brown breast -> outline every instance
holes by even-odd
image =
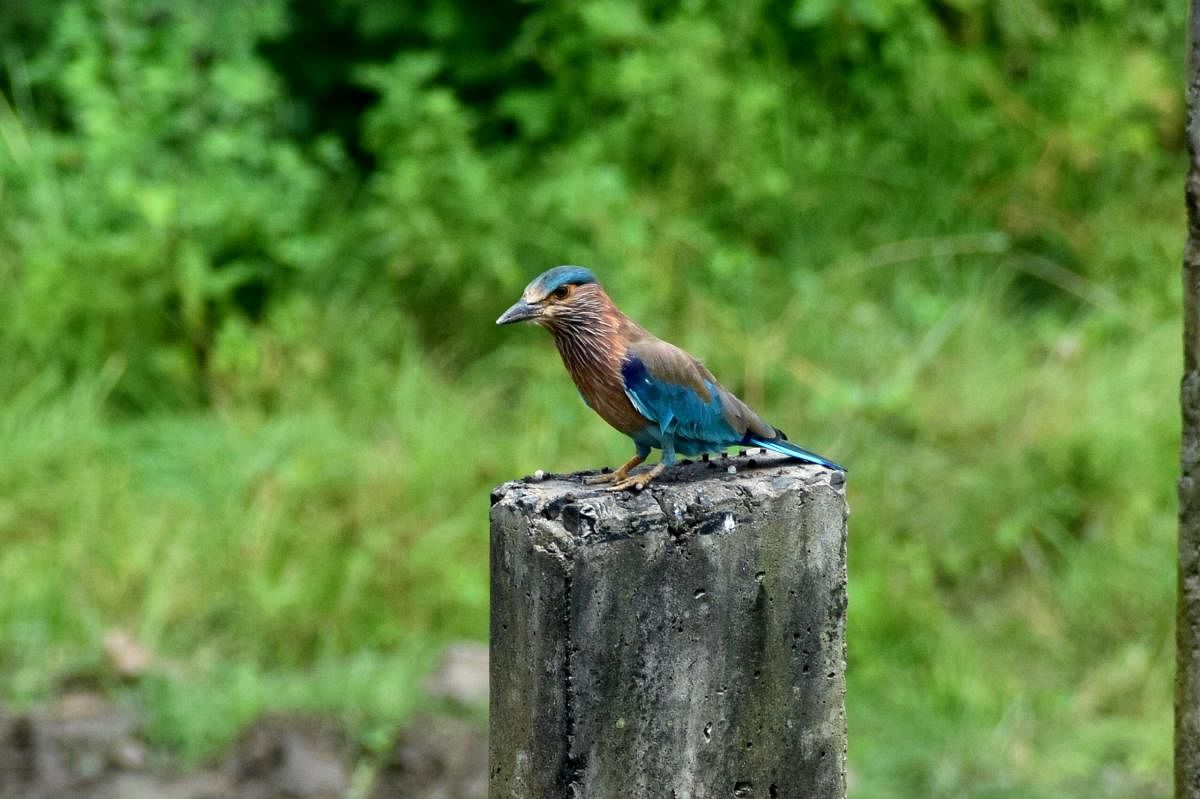
[[[565,366],[586,401],[606,422],[623,433],[632,434],[650,423],[632,404],[625,392],[621,374],[621,364],[625,356],[625,347],[614,337],[555,331],[555,341]]]

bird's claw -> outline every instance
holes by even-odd
[[[662,472],[664,468],[662,464],[658,464],[649,470],[643,473],[631,476],[616,482],[606,490],[615,492],[627,490],[631,489],[639,491],[643,490],[650,482]]]
[[[587,484],[597,484],[622,483],[626,481],[631,470],[642,463],[645,457],[639,454],[633,457],[623,464],[613,472],[607,472],[595,475],[585,477],[583,481]]]

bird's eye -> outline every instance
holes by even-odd
[[[570,293],[570,285],[563,285],[552,291],[552,297],[557,300],[562,300],[567,298]]]

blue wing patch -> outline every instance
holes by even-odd
[[[723,400],[738,403],[711,380],[704,380],[703,384],[709,396],[707,400],[692,386],[679,384],[652,374],[643,361],[631,353],[622,364],[621,373],[625,393],[638,412],[652,422],[632,435],[641,452],[655,446],[663,448],[664,463],[673,463],[676,451],[685,455],[696,455],[739,444],[763,447],[806,462],[844,471],[843,467],[788,442],[781,432],[766,425],[754,417],[753,422],[767,429],[765,433],[755,434],[752,427],[741,434],[737,433],[726,419]]]
[[[709,396],[707,400],[692,387],[664,381],[652,375],[640,359],[631,355],[622,363],[622,378],[626,394],[639,413],[657,424],[659,436],[675,436],[678,451],[687,454],[696,454],[734,443],[740,439],[725,420],[718,387],[709,382],[706,386]]]

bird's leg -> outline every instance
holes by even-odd
[[[641,464],[646,459],[641,455],[635,455],[613,472],[589,476],[584,478],[584,482],[590,484],[596,484],[615,483],[620,482],[626,479],[630,470]]]
[[[664,463],[660,462],[647,471],[636,475],[630,476],[608,488],[609,491],[620,491],[631,489],[642,490],[656,477],[664,471],[665,467]]]
[[[629,489],[642,490],[656,477],[662,473],[667,466],[674,464],[675,460],[674,439],[673,435],[665,432],[661,435],[662,447],[662,456],[659,462],[646,472],[628,477],[616,483],[607,490],[612,491],[620,491]]]
[[[625,480],[631,470],[642,463],[650,453],[650,449],[638,446],[636,454],[614,472],[584,477],[584,483],[592,484],[618,483]]]

